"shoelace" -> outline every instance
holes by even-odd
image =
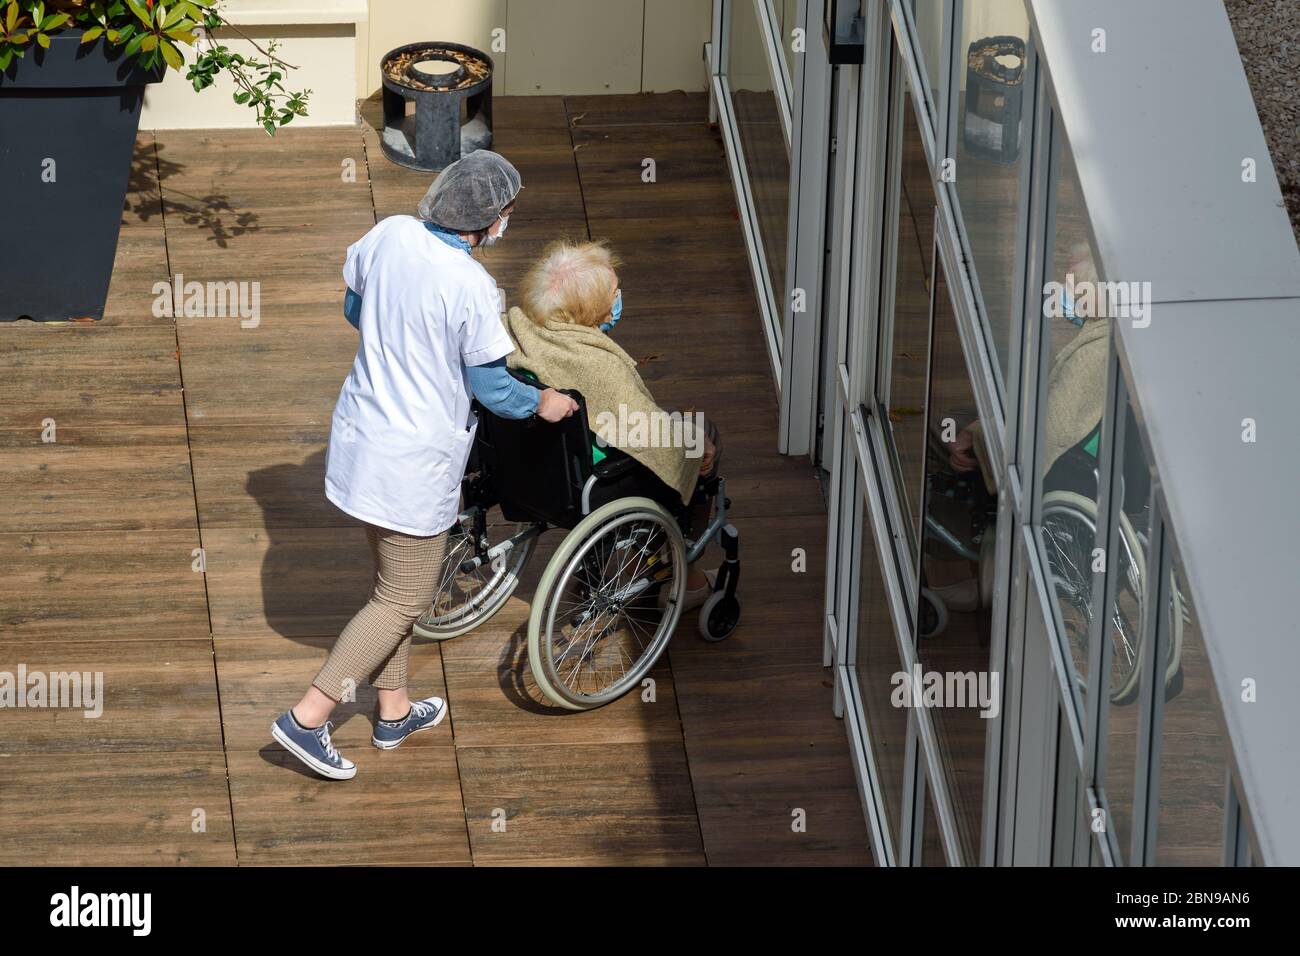
[[[434,711],[434,706],[423,701],[415,701],[411,703],[412,715],[418,719],[422,720]]]
[[[330,732],[333,727],[332,722],[327,721],[316,731],[316,735],[331,763],[339,761],[339,753],[332,744],[330,736]]]

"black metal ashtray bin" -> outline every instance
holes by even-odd
[[[964,119],[964,139],[968,152],[1000,164],[1014,164],[1019,156],[1026,47],[1024,39],[1012,36],[995,36],[976,40],[968,48]],[[1017,58],[1017,63],[1009,66],[999,61],[998,57]]]
[[[422,42],[401,46],[385,54],[381,61],[384,122],[381,141],[384,154],[396,164],[425,171],[440,170],[476,149],[489,148],[492,142],[491,91],[494,64],[489,56],[471,47],[449,42]],[[414,102],[414,114],[407,115],[407,102]]]

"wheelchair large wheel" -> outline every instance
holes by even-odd
[[[647,498],[633,497],[609,502],[583,519],[564,539],[542,575],[533,601],[528,630],[530,667],[539,688],[554,704],[572,710],[586,710],[611,702],[637,686],[663,653],[679,619],[686,581],[685,545],[679,525],[663,507]],[[661,593],[666,595],[663,609],[659,607]]]
[[[532,553],[535,538],[527,538],[500,559],[467,572],[460,571],[461,564],[476,554],[475,525],[473,519],[459,519],[450,530],[438,591],[431,605],[412,626],[418,636],[434,640],[445,640],[464,634],[486,622],[498,612],[516,588],[523,570]],[[484,526],[485,548],[498,544],[526,528],[525,524],[504,521],[496,508],[487,517]]]
[[[1085,496],[1069,491],[1055,491],[1043,496],[1041,533],[1048,561],[1051,578],[1071,654],[1076,684],[1086,694],[1087,648],[1092,618],[1093,550],[1096,546],[1096,504]],[[1127,516],[1120,512],[1119,554],[1108,565],[1119,577],[1107,628],[1111,641],[1109,693],[1111,703],[1123,704],[1135,699],[1140,677],[1139,659],[1143,623],[1145,560],[1144,549]]]

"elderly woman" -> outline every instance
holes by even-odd
[[[635,368],[637,364],[609,335],[621,317],[622,297],[614,258],[603,243],[559,241],[550,244],[524,278],[522,289],[523,308],[511,308],[507,315],[507,327],[516,349],[506,358],[509,367],[530,372],[553,389],[578,389],[586,401],[588,419],[600,445],[615,446],[644,466],[603,492],[609,496],[642,495],[653,499],[673,510],[691,502],[698,479],[714,475],[718,468],[720,439],[717,430],[705,417],[670,413],[659,407]],[[691,566],[684,609],[701,605],[711,592],[713,575]]]

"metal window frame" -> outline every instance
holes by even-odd
[[[786,302],[784,290],[775,290],[767,265],[753,192],[746,167],[737,118],[733,109],[728,74],[730,59],[730,32],[732,4],[743,3],[747,0],[714,0],[709,53],[711,103],[710,116],[715,115],[723,143],[746,247],[746,253],[755,287],[774,381],[779,393],[784,381],[782,347],[784,334],[781,319]],[[780,83],[774,79],[772,92],[777,103],[788,155],[791,147],[790,104],[787,94],[788,73],[782,72]],[[778,59],[784,72],[784,57],[779,47],[772,51],[773,37],[764,31],[764,24],[770,32],[773,20],[765,12],[758,20],[771,69]],[[755,4],[756,14],[762,7],[767,8],[767,0],[749,0]]]
[[[1083,730],[1087,704],[1076,694],[1071,677],[1071,658],[1060,610],[1047,583],[1048,558],[1041,538],[1044,465],[1041,452],[1045,445],[1045,432],[1049,399],[1050,349],[1048,321],[1040,307],[1034,320],[1036,352],[1028,356],[1036,366],[1033,424],[1033,451],[1028,463],[1029,487],[1029,525],[1034,533],[1034,561],[1040,571],[1050,636],[1054,644],[1053,658],[1060,666],[1058,677],[1064,697],[1070,703],[1072,735],[1077,740],[1081,768],[1083,764]],[[1043,131],[1048,153],[1045,188],[1045,215],[1040,278],[1054,276],[1057,195],[1062,173],[1062,159],[1069,146],[1054,103],[1049,106]],[[1101,491],[1099,487],[1096,547],[1105,539],[1100,508]],[[1104,619],[1104,615],[1093,615],[1089,646]],[[1104,574],[1094,576],[1094,602],[1100,591],[1099,577],[1110,578],[1108,566]],[[1106,483],[1106,473],[1100,460],[1098,465],[1099,485]],[[1050,96],[1050,76],[1044,92]],[[1108,409],[1103,404],[1103,428]],[[1114,356],[1113,336],[1108,352]]]
[[[817,430],[818,384],[821,365],[824,250],[831,144],[825,130],[830,117],[831,71],[821,42],[814,42],[797,55],[790,107],[793,113],[792,131],[786,131],[790,166],[787,218],[785,288],[777,305],[781,316],[781,380],[779,390],[778,451],[788,455],[814,455]],[[813,13],[820,14],[823,0],[798,0],[796,11],[799,26],[805,29]],[[794,311],[794,290],[803,290],[804,309]],[[754,0],[757,5],[770,8],[770,0]],[[786,58],[777,50],[784,71]]]

